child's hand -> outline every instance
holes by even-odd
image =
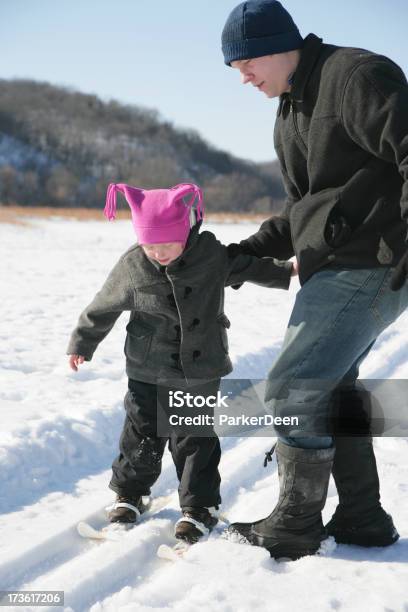
[[[292,272],[291,271],[291,276],[295,276],[298,275],[299,270],[298,267],[298,263],[296,259],[291,263],[293,263]]]
[[[84,356],[74,354],[69,356],[69,364],[72,370],[77,371],[78,371],[78,366],[84,362]]]

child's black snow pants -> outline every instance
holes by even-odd
[[[218,469],[221,454],[219,440],[212,428],[206,428],[212,434],[207,437],[192,435],[181,435],[177,428],[170,428],[167,437],[158,437],[157,432],[157,385],[129,379],[128,390],[124,399],[126,416],[119,444],[120,453],[112,464],[112,476],[109,487],[119,495],[134,498],[141,495],[149,495],[151,487],[160,475],[162,457],[167,441],[176,469],[179,482],[179,499],[181,507],[212,507],[220,504],[220,477]],[[217,394],[220,384],[220,379],[204,382],[186,390],[194,396],[200,395],[206,397]],[[160,386],[160,397],[168,398],[168,391],[176,388]],[[167,405],[163,407],[168,415],[175,411]],[[184,414],[195,413],[184,407]],[[206,407],[206,413],[213,412]]]

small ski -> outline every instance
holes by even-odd
[[[94,528],[88,522],[82,521],[77,524],[77,530],[80,536],[87,539],[109,540],[116,541],[120,540],[120,535],[129,530],[129,526],[119,528],[112,529],[113,525],[109,525],[99,530]]]
[[[119,541],[124,534],[145,520],[152,517],[154,514],[167,505],[173,495],[167,495],[152,500],[146,495],[143,500],[146,509],[141,515],[141,520],[134,523],[108,523],[101,528],[96,528],[86,521],[79,522],[76,527],[78,534],[85,539]],[[109,511],[111,507],[109,506],[104,510]]]
[[[179,540],[172,546],[164,544],[160,545],[157,550],[157,556],[162,559],[170,561],[177,561],[183,558],[185,554],[191,547],[203,542],[208,541],[209,533],[196,541],[198,542],[191,543],[184,540]],[[226,525],[230,525],[228,519],[223,515],[219,514],[218,517],[220,521]],[[214,534],[219,530],[219,526],[211,532]]]
[[[170,561],[176,561],[183,557],[184,555],[189,549],[193,544],[188,544],[190,543],[180,541],[173,546],[163,544],[159,546],[157,552],[157,556],[162,559]]]

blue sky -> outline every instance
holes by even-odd
[[[194,128],[207,140],[218,147],[244,158],[261,161],[275,158],[272,135],[277,102],[269,99],[249,85],[240,85],[238,72],[224,66],[220,46],[220,34],[226,18],[238,1],[230,0],[0,0],[0,78],[22,77],[43,80],[99,95],[103,99],[114,98],[123,102],[156,108],[164,118],[179,126]],[[312,31],[328,43],[366,48],[389,56],[408,73],[408,0],[345,0],[341,2],[329,0],[281,0],[297,24],[303,37]]]

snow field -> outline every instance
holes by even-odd
[[[191,549],[182,560],[174,564],[156,558],[158,544],[171,543],[173,526],[179,515],[176,477],[171,458],[166,450],[162,475],[152,490],[156,505],[140,524],[119,541],[98,543],[82,540],[74,528],[80,519],[101,527],[104,520],[104,508],[114,496],[107,486],[124,416],[122,401],[126,386],[123,350],[126,316],[122,316],[97,351],[92,362],[85,364],[77,374],[69,370],[65,353],[68,337],[82,309],[91,299],[118,258],[134,241],[130,223],[78,222],[56,218],[32,221],[31,227],[2,225],[0,272],[2,311],[0,323],[0,405],[2,421],[0,436],[0,589],[65,590],[65,610],[124,611],[146,612],[151,610],[246,612],[253,609],[270,610],[408,610],[408,517],[405,509],[408,486],[407,439],[385,438],[375,440],[384,507],[392,513],[401,535],[400,542],[386,550],[342,546],[330,547],[320,556],[303,558],[295,563],[275,562],[265,550],[231,543],[220,538],[222,524],[208,540]],[[296,279],[288,292],[269,290],[248,284],[237,291],[227,289],[226,311],[231,321],[230,348],[235,367],[232,378],[264,378],[278,351],[298,286]],[[278,496],[276,461],[263,468],[263,454],[273,444],[270,438],[223,438],[222,477],[223,512],[231,520],[256,520],[270,512]],[[361,378],[408,378],[407,317],[406,312],[379,339],[361,369]],[[207,226],[225,242],[236,241],[256,231],[254,224]],[[328,520],[338,501],[332,481],[323,517]]]

